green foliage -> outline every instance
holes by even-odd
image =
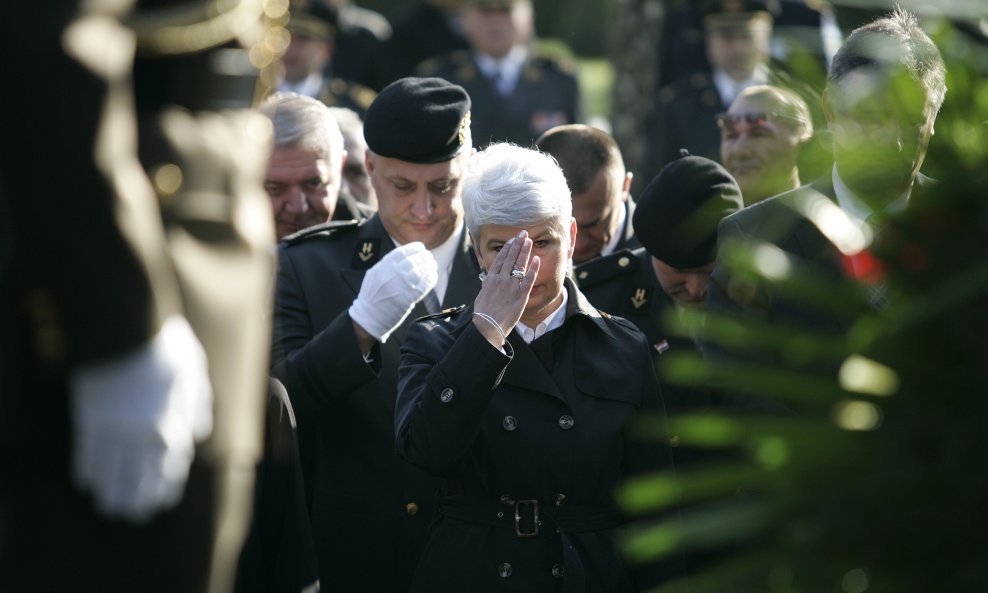
[[[881,262],[892,296],[888,309],[865,309],[846,337],[825,337],[766,321],[731,318],[685,319],[683,327],[728,350],[745,351],[747,361],[687,358],[665,360],[667,375],[684,384],[730,385],[732,391],[800,411],[798,415],[732,410],[709,411],[639,426],[639,437],[673,441],[709,453],[709,457],[672,474],[644,476],[625,485],[618,499],[629,512],[644,514],[679,509],[679,519],[631,528],[624,537],[628,556],[641,561],[677,551],[715,553],[689,581],[691,592],[751,591],[789,593],[911,593],[983,591],[988,583],[984,510],[988,497],[988,476],[981,466],[988,451],[988,341],[988,204],[985,181],[988,176],[988,68],[984,67],[988,49],[971,44],[945,24],[936,37],[948,63],[949,91],[926,168],[942,181],[932,199],[912,203],[908,211],[894,218],[870,252]],[[865,287],[833,285],[796,261],[771,262],[762,246],[741,250],[730,264],[740,277],[788,289],[789,297],[838,308],[859,306]]]

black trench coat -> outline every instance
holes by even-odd
[[[638,590],[631,572],[623,565],[612,539],[612,531],[621,521],[612,501],[615,487],[624,476],[669,465],[669,449],[628,438],[628,423],[645,411],[664,413],[645,338],[630,322],[599,313],[568,280],[569,299],[565,324],[529,345],[513,332],[503,353],[491,346],[471,322],[471,307],[421,319],[412,326],[402,349],[396,417],[396,445],[401,456],[425,470],[445,478],[440,505],[414,578],[413,591],[577,591],[613,593]]]

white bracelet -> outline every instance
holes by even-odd
[[[473,315],[477,316],[494,326],[502,338],[504,342],[507,342],[507,338],[504,332],[501,327],[495,319],[489,315],[485,313],[473,311]]]

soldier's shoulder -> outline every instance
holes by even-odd
[[[557,73],[569,77],[576,77],[577,73],[577,62],[569,56],[554,52],[537,51],[532,57],[530,61],[530,65],[550,73]]]
[[[601,256],[580,264],[574,268],[574,274],[578,284],[582,288],[592,287],[612,280],[616,278],[636,273],[644,262],[644,249],[640,248],[636,250],[624,249],[605,256]]]
[[[347,107],[352,109],[362,116],[376,97],[377,93],[372,89],[354,82],[338,78],[333,78],[325,84],[319,95],[321,101],[331,107]]]
[[[457,50],[433,57],[425,60],[418,65],[415,70],[417,75],[428,77],[433,76],[446,77],[453,73],[466,69],[470,69],[474,68],[472,59],[468,51],[464,50]]]
[[[698,72],[687,77],[670,83],[662,87],[658,92],[658,98],[661,104],[669,104],[686,100],[695,100],[695,97],[714,88],[713,81],[710,75],[705,72]]]
[[[355,220],[340,220],[323,223],[300,230],[283,238],[279,243],[285,248],[291,248],[317,241],[337,241],[354,236],[356,232],[365,221]]]
[[[467,322],[471,317],[468,312],[468,307],[465,303],[461,305],[444,309],[434,314],[426,315],[415,319],[414,324],[422,327],[427,331],[431,332],[440,328],[447,328],[451,331]]]

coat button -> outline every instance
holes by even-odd
[[[454,397],[454,391],[450,388],[446,388],[441,391],[439,396],[440,400],[444,403],[449,403],[453,401]]]
[[[417,514],[419,510],[419,506],[414,502],[410,502],[406,504],[406,513],[411,516],[413,516]]]
[[[565,571],[563,565],[556,563],[552,568],[551,572],[553,577],[558,578],[563,578]]]
[[[570,430],[574,425],[575,421],[573,417],[569,415],[564,415],[559,418],[558,423],[560,428],[564,430]]]
[[[558,507],[563,505],[567,499],[566,495],[561,493],[553,494],[552,500],[553,504]]]
[[[504,417],[502,421],[502,425],[505,430],[510,431],[514,431],[517,427],[517,421],[515,417],[510,415]]]
[[[504,494],[499,497],[499,501],[502,505],[507,506],[515,506],[515,500],[512,496],[508,494]]]
[[[498,575],[502,578],[509,578],[513,573],[513,569],[510,563],[505,562],[498,566]]]

